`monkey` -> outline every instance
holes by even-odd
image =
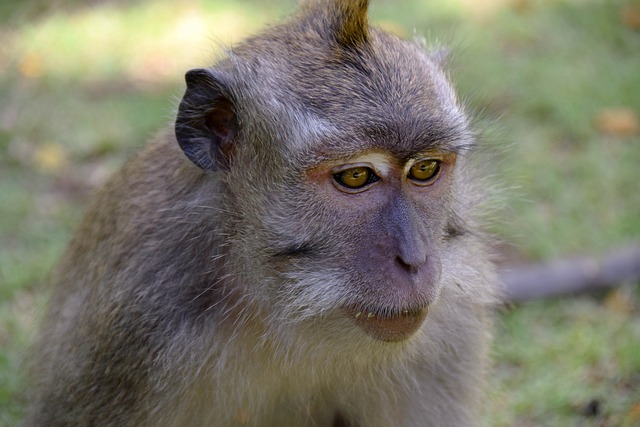
[[[475,426],[480,424],[498,284],[492,264],[489,233],[485,231],[481,206],[491,195],[474,153],[479,153],[476,132],[444,70],[441,57],[420,40],[405,40],[369,24],[367,0],[305,0],[291,17],[228,49],[212,66],[186,72],[186,90],[177,110],[174,127],[161,132],[127,162],[96,195],[52,276],[52,300],[35,353],[32,399],[24,422],[26,426]]]

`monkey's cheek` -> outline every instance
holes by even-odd
[[[397,342],[405,340],[411,337],[422,325],[428,313],[428,307],[410,311],[404,311],[398,314],[388,316],[378,315],[373,312],[362,311],[352,307],[344,309],[348,315],[366,334],[375,339],[387,342]]]

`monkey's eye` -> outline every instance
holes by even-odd
[[[417,162],[411,166],[407,177],[421,185],[426,185],[432,183],[438,175],[441,168],[441,164],[440,160],[434,159],[426,159]]]
[[[379,180],[379,178],[369,167],[361,166],[358,166],[349,168],[334,174],[333,176],[335,181],[342,187],[347,190],[359,190]]]

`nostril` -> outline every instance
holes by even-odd
[[[400,267],[403,270],[411,274],[413,274],[417,273],[418,269],[418,267],[405,262],[401,257],[396,257],[395,261],[396,265]]]

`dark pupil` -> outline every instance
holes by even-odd
[[[410,177],[416,180],[421,181],[426,181],[434,177],[437,172],[439,168],[439,163],[434,160],[427,160],[417,163],[411,168]]]
[[[355,167],[346,170],[341,173],[336,177],[339,183],[346,187],[351,188],[359,188],[364,186],[370,182],[372,178],[371,172],[368,168],[364,167]]]

